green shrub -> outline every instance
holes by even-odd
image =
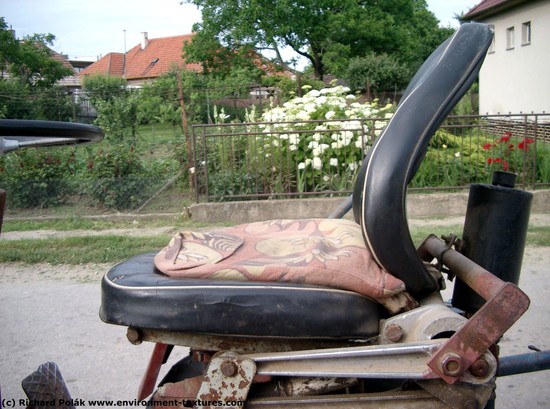
[[[88,178],[87,191],[94,203],[110,208],[119,209],[129,209],[137,207],[143,200],[143,192],[151,185],[150,174],[134,148],[121,144],[111,146],[94,151],[88,160],[86,174]]]
[[[350,95],[348,88],[337,86],[336,87],[310,91],[303,96],[289,101],[281,107],[275,107],[263,113],[261,120],[266,122],[257,127],[263,133],[256,138],[256,150],[249,152],[249,162],[258,166],[251,166],[260,175],[266,172],[273,181],[294,181],[285,185],[295,192],[321,190],[335,185],[342,186],[343,177],[353,176],[360,166],[365,153],[392,115],[393,105],[379,106],[376,101],[369,103],[359,103],[354,95]],[[274,173],[278,174],[277,178],[272,177]]]
[[[0,184],[8,192],[8,205],[13,208],[48,207],[63,203],[70,194],[74,192],[74,184],[71,183],[71,179],[75,172],[77,161],[74,150],[58,149],[25,149],[0,158]]]

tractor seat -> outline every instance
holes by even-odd
[[[451,110],[470,87],[478,73],[492,38],[491,30],[485,24],[469,23],[463,25],[431,54],[409,84],[390,122],[374,142],[357,175],[352,203],[356,223],[339,219],[259,222],[207,233],[182,232],[160,253],[135,257],[112,268],[103,279],[103,296],[100,316],[105,322],[142,328],[224,335],[311,338],[360,339],[378,334],[379,318],[414,306],[414,301],[440,289],[438,278],[429,271],[417,253],[409,232],[406,215],[406,189],[425,156],[430,139]]]
[[[360,226],[351,221],[339,219],[309,219],[305,220],[276,220],[246,224],[209,232],[185,232],[177,234],[166,248],[156,254],[148,254],[132,258],[112,268],[103,279],[103,301],[100,315],[103,320],[110,323],[143,328],[225,335],[307,338],[362,339],[378,335],[379,320],[385,312],[380,303],[390,310],[408,309],[412,300],[406,295],[404,283],[392,276],[376,264],[369,251],[364,245]]]

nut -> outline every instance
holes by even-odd
[[[392,342],[397,342],[402,339],[403,335],[403,331],[402,327],[397,324],[393,323],[385,327],[384,334],[387,339]]]
[[[470,366],[470,371],[473,376],[481,378],[486,376],[489,372],[489,364],[485,359],[481,358],[477,360]]]
[[[227,377],[232,377],[236,375],[238,370],[238,368],[234,361],[225,360],[220,366],[220,369],[223,375]]]
[[[462,371],[462,360],[460,356],[456,354],[452,353],[448,353],[442,358],[441,362],[441,366],[442,370],[445,375],[455,377],[459,375]]]

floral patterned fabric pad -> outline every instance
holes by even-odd
[[[341,219],[310,219],[300,220],[280,219],[239,225],[208,232],[181,232],[175,235],[167,246],[155,256],[155,265],[161,272],[174,277],[240,281],[301,283],[353,291],[378,301],[394,312],[412,307],[413,300],[405,292],[405,284],[379,266],[364,242],[360,226],[352,221]]]

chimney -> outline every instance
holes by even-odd
[[[141,49],[143,50],[147,47],[148,43],[148,33],[146,32],[142,32],[142,34]]]

